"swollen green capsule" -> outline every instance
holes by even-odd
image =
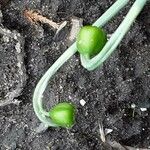
[[[98,54],[102,49],[106,43],[107,42],[107,38],[106,34],[102,29],[95,26],[85,26],[81,28],[77,37],[77,46],[79,53],[80,53],[85,56],[88,57],[92,57]]]
[[[68,128],[72,126],[74,124],[75,120],[75,109],[73,105],[69,103],[65,102],[61,103],[60,103],[52,108],[49,112],[49,114],[53,122],[58,125],[64,127],[68,127]]]

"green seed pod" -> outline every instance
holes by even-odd
[[[53,122],[58,125],[64,127],[68,127],[68,128],[72,126],[74,124],[75,120],[75,109],[73,105],[69,103],[65,102],[61,103],[60,103],[52,108],[49,112],[49,114]]]
[[[81,28],[77,37],[77,46],[79,53],[83,54],[85,56],[91,58],[89,57],[93,57],[99,53],[102,49],[106,43],[107,41],[107,37],[105,32],[101,29],[95,26],[85,26]]]

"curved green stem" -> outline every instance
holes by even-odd
[[[117,0],[103,15],[96,21],[95,22],[94,24],[93,22],[93,26],[102,27],[103,26],[118,13],[119,13],[119,11],[130,1],[128,0]]]
[[[94,69],[103,63],[111,54],[116,48],[126,33],[129,29],[131,25],[134,21],[137,16],[140,12],[145,4],[147,0],[136,0],[136,1],[125,19],[116,31],[112,36],[111,38],[106,44],[102,51],[96,56],[90,60],[88,57],[86,58],[81,55],[81,62],[83,66],[84,67],[89,70],[93,70]],[[33,97],[33,107],[36,114],[40,121],[49,126],[57,127],[58,125],[54,123],[53,122],[49,117],[49,113],[44,110],[42,102],[43,94],[45,90],[50,79],[57,71],[71,56],[75,54],[77,50],[76,45],[76,43],[75,43],[67,49],[56,61],[48,70],[40,80],[37,85],[34,92]],[[100,18],[92,25],[95,26],[101,27],[104,25],[114,16],[118,13],[120,9],[124,7],[129,1],[130,0],[117,0]]]
[[[140,13],[147,1],[148,0],[136,0],[135,2],[128,13],[124,20],[115,32],[110,39],[106,44],[102,50],[101,49],[100,53],[93,58],[92,59],[88,59],[82,55],[80,55],[81,59],[81,64],[82,62],[83,67],[90,71],[91,70],[93,70],[99,66],[103,64],[103,63],[113,52],[117,47],[125,35],[128,31],[138,15]]]
[[[71,47],[66,50],[59,58],[48,70],[40,80],[37,85],[34,92],[33,99],[33,107],[36,114],[40,120],[42,122],[49,126],[59,126],[55,124],[54,124],[52,120],[49,117],[48,111],[47,113],[43,108],[42,100],[43,94],[50,79],[63,64],[75,53],[76,53],[77,49],[76,48],[76,44],[74,43]]]

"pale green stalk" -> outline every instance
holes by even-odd
[[[33,99],[33,107],[36,114],[40,120],[40,121],[49,126],[59,126],[55,124],[54,124],[50,118],[49,117],[48,111],[47,113],[43,108],[42,100],[43,96],[43,94],[45,90],[50,79],[63,64],[77,51],[76,48],[76,44],[74,43],[71,47],[66,50],[59,58],[48,70],[40,80],[37,85],[34,92]]]

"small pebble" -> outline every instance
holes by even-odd
[[[80,103],[83,107],[86,103],[85,100],[81,99],[80,102]]]
[[[106,128],[105,131],[105,135],[109,134],[109,133],[113,132],[113,129],[110,129]]]
[[[131,104],[131,108],[133,109],[137,106],[134,104],[135,103]]]
[[[72,24],[72,27],[70,33],[69,38],[68,38],[70,43],[73,43],[71,42],[75,41],[77,35],[80,29],[83,25],[83,19],[75,17],[74,16],[71,20]]]
[[[142,112],[147,111],[147,108],[140,108],[140,109]]]

